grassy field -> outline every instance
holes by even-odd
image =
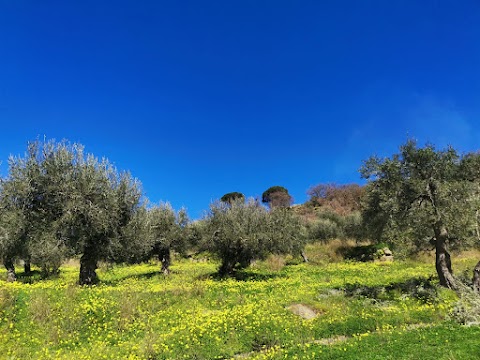
[[[213,262],[176,261],[168,278],[159,273],[159,264],[104,267],[98,272],[103,283],[90,289],[76,286],[78,268],[74,265],[64,266],[58,279],[40,280],[34,277],[21,277],[17,283],[4,283],[5,272],[0,272],[0,356],[4,359],[313,359],[480,359],[480,328],[476,326],[461,326],[450,320],[449,315],[457,299],[455,294],[447,290],[431,288],[428,278],[434,274],[433,262],[356,263],[294,264],[282,267],[279,259],[273,258],[239,274],[237,279],[220,279],[215,276],[217,264]],[[301,304],[316,312],[316,317],[308,320],[291,312],[289,306]],[[457,272],[473,268],[476,258],[464,257],[454,263]]]

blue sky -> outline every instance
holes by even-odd
[[[23,153],[28,141],[38,138],[66,139],[84,144],[89,152],[109,158],[119,169],[128,170],[142,182],[147,197],[153,202],[170,201],[175,208],[186,207],[193,218],[199,217],[212,201],[231,191],[239,191],[249,196],[258,196],[271,185],[285,185],[298,203],[306,201],[306,191],[310,186],[324,182],[360,182],[358,167],[371,155],[388,156],[397,150],[399,145],[411,137],[443,147],[449,144],[463,151],[478,150],[480,141],[480,3],[476,1],[277,1],[52,1],[0,0],[0,144],[1,174],[7,174],[6,161],[9,155]]]

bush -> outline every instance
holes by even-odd
[[[339,239],[344,239],[344,221],[343,217],[335,213],[328,211],[324,211],[317,213],[316,219],[310,223],[309,230],[309,239],[313,241],[318,241],[316,240],[324,241],[338,238]]]
[[[354,212],[349,214],[344,217],[344,234],[346,238],[361,240],[365,238],[365,235],[363,230],[361,213],[357,212]]]
[[[458,286],[457,293],[459,297],[458,301],[454,305],[450,313],[450,318],[455,321],[461,324],[466,325],[480,325],[480,297],[478,293],[474,291],[471,287],[466,285],[459,281],[457,285]]]
[[[330,219],[321,219],[323,218],[315,220],[310,226],[309,231],[309,238],[313,240],[319,240],[324,241],[337,238],[343,238],[343,232],[340,226],[335,222]]]
[[[312,241],[325,241],[335,239],[351,239],[362,240],[364,237],[362,227],[362,220],[359,212],[353,212],[346,215],[340,215],[331,211],[321,211],[316,214],[316,218],[314,220],[310,220],[309,229],[309,239]]]

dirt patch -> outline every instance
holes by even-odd
[[[337,343],[343,342],[348,340],[350,338],[340,335],[342,336],[330,337],[332,338],[327,338],[316,340],[313,341],[314,344],[327,345],[333,345]]]

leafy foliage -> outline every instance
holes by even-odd
[[[147,231],[148,241],[151,247],[151,255],[156,255],[162,263],[162,271],[166,274],[168,273],[171,259],[171,249],[180,252],[184,252],[189,244],[189,229],[188,225],[189,221],[186,211],[182,209],[176,213],[169,203],[163,203],[148,210],[147,217],[147,223],[148,229]]]
[[[362,176],[370,180],[367,186],[363,215],[364,222],[371,237],[378,241],[390,243],[398,249],[403,249],[410,252],[435,246],[437,255],[436,264],[441,283],[446,286],[454,287],[447,245],[459,247],[468,247],[478,240],[477,227],[477,210],[479,206],[479,197],[478,166],[480,159],[478,153],[461,156],[452,148],[437,151],[431,144],[419,149],[414,141],[409,141],[400,148],[400,153],[384,160],[374,157],[366,161],[361,170]]]
[[[262,202],[268,204],[270,208],[279,207],[288,207],[293,203],[293,199],[289,193],[287,189],[281,186],[273,186],[263,192],[262,197]]]
[[[1,253],[4,261],[12,261],[15,257],[30,258],[46,272],[51,271],[55,272],[66,253],[65,248],[65,239],[62,235],[61,228],[62,219],[64,215],[64,207],[72,191],[73,183],[73,166],[81,149],[76,146],[71,146],[65,142],[57,143],[50,141],[43,144],[38,141],[28,144],[27,152],[24,157],[9,157],[9,176],[2,180],[0,196],[1,212],[1,224],[3,231]]]
[[[308,229],[309,231],[309,238],[314,241],[320,240],[322,241],[326,241],[334,239],[353,239],[360,240],[364,236],[362,227],[361,216],[359,212],[353,212],[346,215],[341,215],[335,212],[329,211],[321,211],[316,213],[315,219],[309,221]]]
[[[136,249],[133,244],[138,237],[131,231],[126,231],[137,210],[141,207],[141,192],[139,183],[127,173],[119,173],[106,159],[100,160],[89,154],[85,154],[82,146],[64,141],[57,143],[50,141],[42,143],[37,141],[29,144],[25,157],[11,157],[9,161],[9,177],[2,180],[0,200],[1,208],[1,254],[5,263],[11,264],[14,258],[29,258],[47,273],[56,271],[66,255],[81,255],[80,283],[90,284],[97,281],[95,270],[100,259],[115,259],[114,249]]]
[[[251,199],[245,203],[241,201],[235,201],[229,205],[220,202],[211,205],[210,213],[205,220],[206,224],[205,247],[220,258],[222,262],[219,273],[224,274],[232,273],[235,268],[246,268],[254,259],[263,259],[270,253],[282,254],[287,253],[299,253],[303,247],[305,238],[304,228],[298,217],[287,209],[278,208],[269,212],[257,202]]]
[[[221,197],[220,201],[228,203],[231,203],[237,200],[242,199],[240,200],[245,200],[245,197],[243,193],[237,192],[231,192],[226,194],[225,194]]]

